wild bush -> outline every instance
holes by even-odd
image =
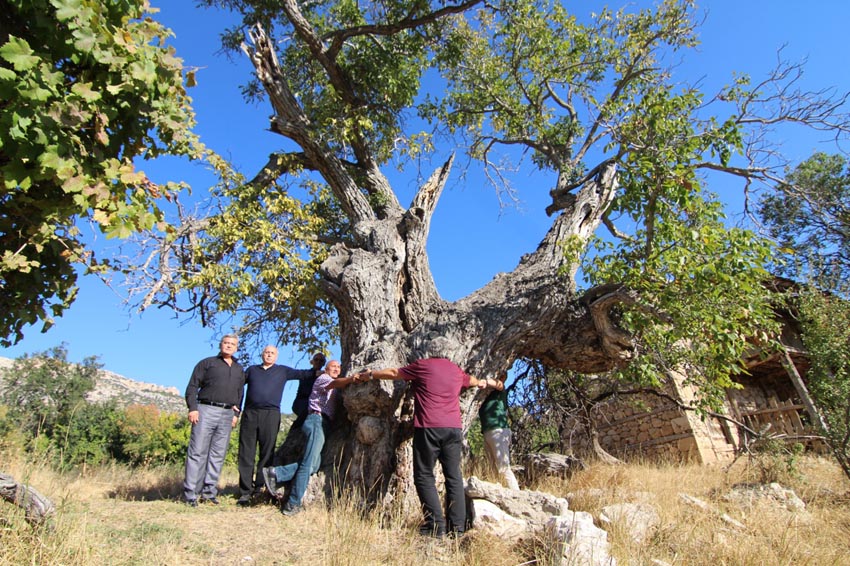
[[[124,410],[118,422],[121,458],[131,464],[139,465],[166,464],[180,462],[185,456],[188,443],[190,428],[185,418],[169,413],[163,413],[154,406],[131,405]]]

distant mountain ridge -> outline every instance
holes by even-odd
[[[163,411],[182,414],[187,410],[184,398],[179,390],[174,387],[167,387],[133,380],[107,370],[99,370],[95,387],[87,396],[87,400],[93,403],[101,403],[113,401],[120,407],[124,407],[135,404],[142,405],[153,405]],[[0,371],[13,366],[14,360],[8,358],[0,357]]]

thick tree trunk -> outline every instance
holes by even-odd
[[[477,292],[452,304],[442,300],[436,294],[424,250],[429,214],[412,209],[397,216],[363,223],[365,248],[336,247],[323,266],[324,286],[340,312],[344,369],[349,373],[366,368],[399,367],[415,360],[425,345],[439,336],[446,347],[445,355],[474,376],[495,378],[521,356],[539,359],[550,366],[586,372],[602,372],[630,358],[631,349],[610,323],[599,327],[605,313],[594,312],[595,301],[602,300],[592,293],[578,298],[571,276],[563,274],[564,257],[557,242],[578,230],[569,214],[560,215],[537,251],[524,257],[513,273],[501,274]],[[374,499],[387,501],[408,500],[413,491],[411,477],[412,402],[404,382],[382,382],[354,385],[343,392],[348,434],[333,435],[325,463],[345,472],[349,484],[360,486]],[[465,429],[474,421],[483,393],[468,391],[462,395],[461,404]],[[432,184],[445,177],[449,162],[426,185],[430,194],[436,194]]]

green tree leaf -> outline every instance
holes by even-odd
[[[0,262],[0,346],[19,342],[26,326],[41,321],[45,331],[76,297],[77,264],[85,264],[94,256],[87,252],[74,226],[78,219],[92,215],[109,237],[125,237],[152,224],[150,213],[159,219],[156,198],[144,188],[150,183],[140,169],[143,161],[161,155],[177,155],[197,159],[210,155],[190,129],[195,121],[183,84],[182,63],[164,43],[170,32],[146,16],[148,1],[93,2],[76,0],[16,0],[3,3],[3,23],[17,34],[3,36],[0,51],[0,173],[3,214],[0,220],[0,249],[15,251]],[[170,184],[155,194],[172,199]]]
[[[37,65],[40,61],[39,57],[35,55],[29,44],[23,39],[10,35],[6,43],[0,47],[0,57],[12,64],[16,71],[25,71],[31,69]]]

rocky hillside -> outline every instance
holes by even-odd
[[[164,411],[182,414],[186,412],[186,405],[181,392],[176,388],[135,381],[110,371],[100,370],[94,390],[87,395],[88,400],[92,402],[101,402],[114,401],[119,406],[124,407],[132,404],[153,405]],[[12,366],[13,360],[6,358],[0,357],[0,380],[2,380],[2,370]]]

